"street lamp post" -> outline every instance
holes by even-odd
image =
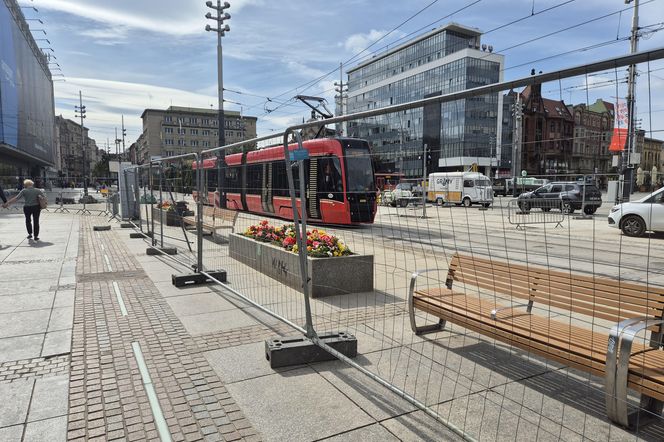
[[[87,147],[85,141],[84,124],[84,120],[86,117],[86,108],[82,102],[82,93],[83,92],[79,91],[79,106],[75,106],[75,112],[80,119],[81,131],[81,145],[83,153],[83,178],[84,196],[87,203],[88,190],[87,159]]]
[[[228,24],[223,24],[225,20],[230,20],[231,14],[222,11],[229,8],[230,4],[227,1],[222,4],[220,0],[217,1],[215,6],[212,1],[206,1],[206,6],[216,11],[216,17],[209,12],[204,16],[208,19],[217,21],[216,26],[205,25],[205,30],[209,32],[217,32],[217,58],[218,80],[218,142],[220,147],[225,145],[225,127],[223,105],[223,62],[222,37],[231,30]],[[217,165],[218,178],[219,206],[226,209],[225,178],[225,149],[219,150]]]

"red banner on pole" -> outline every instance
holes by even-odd
[[[609,149],[610,152],[620,152],[624,151],[627,139],[628,130],[625,128],[614,128],[613,131],[611,142]]]

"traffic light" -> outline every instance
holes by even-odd
[[[426,162],[427,170],[431,171],[432,165],[432,158],[431,149],[426,145],[425,144],[424,150]]]

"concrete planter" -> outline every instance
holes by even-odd
[[[154,208],[152,213],[156,224],[160,222],[160,218],[162,211],[163,213],[163,218],[167,226],[180,226],[180,218],[177,213],[178,212],[172,211],[164,211],[158,208]]]
[[[351,255],[341,257],[319,258],[307,257],[309,279],[309,292],[313,298],[373,291],[373,255]],[[239,234],[231,233],[229,237],[229,253],[231,257],[284,284],[302,292],[302,283],[299,271],[299,259],[298,255],[267,243],[259,242]]]

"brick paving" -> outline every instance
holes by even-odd
[[[69,354],[50,357],[44,357],[0,363],[0,382],[10,382],[21,379],[36,378],[42,378],[48,376],[53,376],[69,372],[70,360]]]
[[[132,341],[140,344],[156,393],[170,432],[174,441],[217,440],[261,440],[185,329],[154,285],[120,241],[116,231],[93,232],[92,225],[98,220],[81,218],[70,376],[68,440],[160,440],[131,345]],[[127,317],[122,315],[113,287],[113,281],[118,284],[128,311]]]
[[[192,338],[198,348],[193,351],[204,352],[222,349],[266,340],[275,336],[285,336],[298,334],[293,328],[285,324],[267,325],[259,324],[198,335]],[[368,325],[391,317],[406,315],[407,313],[403,305],[393,305],[364,307],[322,315],[315,316],[315,329],[320,332],[327,330],[342,330],[346,327],[360,328],[364,325]],[[302,324],[306,321],[302,318],[293,322]]]

